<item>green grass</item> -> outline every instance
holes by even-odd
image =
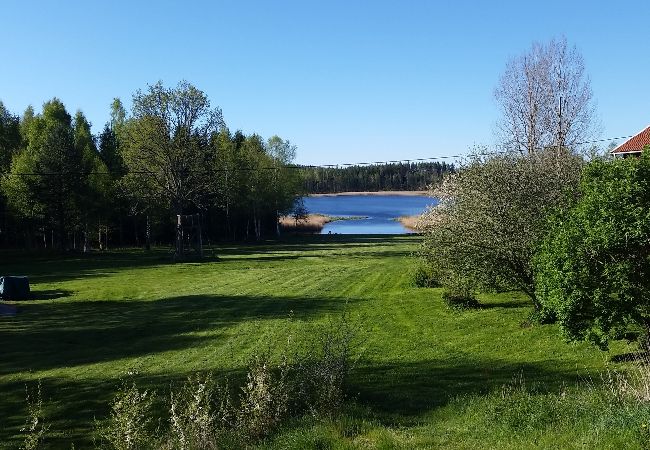
[[[0,316],[0,442],[11,449],[20,444],[19,430],[25,421],[25,387],[42,380],[50,432],[47,440],[52,448],[90,447],[94,420],[104,418],[119,381],[129,369],[136,369],[138,382],[166,393],[172,381],[184,379],[192,372],[207,370],[219,375],[241,376],[251,355],[267,346],[279,352],[290,338],[295,345],[311,340],[315,328],[347,312],[360,329],[357,350],[361,355],[350,379],[351,404],[340,418],[325,422],[307,418],[293,421],[260,445],[271,448],[486,448],[559,447],[576,448],[638,445],[639,410],[615,407],[604,401],[599,379],[611,356],[631,351],[624,343],[615,343],[607,354],[585,344],[563,343],[555,325],[523,326],[532,307],[523,295],[515,293],[481,296],[482,309],[458,312],[446,308],[437,289],[415,288],[411,280],[419,238],[415,236],[383,237],[316,236],[309,238],[249,245],[225,245],[214,248],[214,256],[201,263],[171,264],[167,251],[134,251],[51,258],[1,253],[0,274],[27,274],[31,279],[35,300],[19,303],[16,316]],[[523,378],[524,383],[502,395],[503,387]]]

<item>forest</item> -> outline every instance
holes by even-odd
[[[178,215],[198,215],[203,239],[208,243],[219,240],[250,240],[280,233],[278,218],[292,212],[297,199],[306,194],[354,191],[423,190],[440,183],[444,175],[454,171],[454,165],[443,162],[399,162],[341,167],[319,167],[294,164],[296,146],[276,135],[264,140],[260,135],[229,131],[219,108],[212,108],[206,94],[185,81],[170,89],[159,83],[135,92],[130,112],[117,97],[110,106],[110,118],[99,135],[93,135],[89,121],[79,109],[73,116],[58,97],[47,101],[39,113],[30,105],[21,116],[10,112],[0,101],[0,248],[54,249],[87,251],[91,248],[105,249],[111,247],[165,245],[174,243]]]
[[[429,189],[433,185],[438,185],[445,174],[454,172],[454,165],[443,162],[388,162],[383,164],[355,165],[344,167],[304,167],[302,171],[306,191],[311,194],[322,193],[356,192],[369,191],[420,191]]]
[[[158,83],[134,94],[132,111],[128,112],[118,98],[112,102],[109,121],[97,137],[92,134],[91,125],[80,110],[72,116],[57,97],[46,102],[38,114],[30,105],[20,118],[0,105],[0,247],[75,250],[174,242],[176,215],[199,214],[204,240],[231,239],[258,239],[263,235],[277,232],[277,217],[290,211],[303,189],[300,174],[290,166],[295,155],[295,145],[276,136],[266,139],[256,134],[244,135],[241,131],[229,132],[219,108],[212,108],[206,94],[185,81],[169,89]]]

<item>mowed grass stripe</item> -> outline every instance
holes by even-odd
[[[268,349],[275,355],[285,348],[288,339],[300,346],[314,339],[315,330],[346,313],[359,332],[357,346],[360,356],[351,377],[351,396],[383,425],[372,427],[368,439],[392,439],[408,448],[410,443],[425,446],[449,441],[428,439],[428,433],[465,433],[461,419],[472,413],[454,401],[460,396],[483,396],[497,390],[517,377],[524,376],[530,384],[552,391],[590,377],[598,378],[608,356],[631,350],[624,343],[616,343],[607,355],[585,344],[564,344],[555,326],[522,326],[531,310],[530,303],[519,292],[481,296],[485,307],[477,311],[453,312],[443,304],[440,290],[413,288],[409,277],[417,262],[412,256],[420,242],[418,237],[318,236],[249,245],[223,245],[213,249],[219,260],[209,258],[203,263],[170,264],[168,251],[119,251],[85,257],[1,260],[0,273],[30,274],[37,300],[20,304],[16,317],[0,317],[0,338],[4,355],[0,361],[1,418],[0,441],[15,447],[25,414],[24,385],[42,378],[53,432],[66,434],[59,442],[66,449],[73,440],[80,449],[90,442],[93,418],[106,416],[109,401],[119,381],[130,367],[137,369],[139,382],[165,392],[171,381],[184,379],[192,371],[205,370],[221,375],[240,376],[253,353]]]

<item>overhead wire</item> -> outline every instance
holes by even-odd
[[[245,167],[215,168],[210,172],[230,172],[253,171],[271,170],[292,169],[296,170],[315,169],[332,169],[378,165],[419,163],[450,159],[459,159],[464,157],[479,156],[488,156],[492,155],[512,153],[514,150],[493,150],[495,151],[473,152],[465,154],[448,155],[431,157],[394,160],[330,164],[289,164],[281,166]],[[7,174],[26,176],[54,176],[66,174],[67,175],[120,175],[123,173],[116,171],[80,171],[50,172],[16,172],[0,171],[0,175]],[[621,139],[628,139],[635,135],[623,136],[578,142],[572,145],[581,145],[604,142],[612,142]],[[135,174],[157,176],[156,172],[148,171],[134,171],[132,170],[127,173]],[[546,148],[552,148],[552,145],[544,147],[535,147],[534,150],[542,150]],[[188,171],[193,173],[198,171]],[[206,172],[200,171],[201,174]]]

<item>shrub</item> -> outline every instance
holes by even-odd
[[[439,287],[440,283],[435,275],[433,268],[429,265],[421,263],[415,269],[412,275],[412,279],[413,283],[416,287],[429,288]]]
[[[650,217],[647,213],[650,207],[650,149],[646,149],[640,159],[618,159],[610,162],[594,161],[585,168],[580,186],[581,197],[575,205],[557,214],[546,237],[539,246],[535,261],[537,295],[543,306],[556,313],[559,325],[565,337],[571,340],[588,340],[605,349],[609,340],[639,328],[650,331],[650,257]]]
[[[449,177],[433,194],[440,199],[440,204],[423,215],[422,221],[426,230],[421,252],[425,261],[439,275],[438,279],[444,287],[451,288],[459,280],[475,289],[492,291],[521,290],[531,297],[536,309],[540,306],[536,299],[534,288],[534,270],[532,259],[538,245],[549,229],[548,218],[555,208],[572,203],[579,184],[580,171],[583,165],[582,159],[566,151],[545,150],[525,155],[512,152],[496,155],[471,157],[457,173]]]
[[[288,367],[285,360],[278,370],[274,371],[268,355],[262,354],[254,357],[249,367],[246,384],[242,387],[239,409],[237,413],[237,426],[246,436],[254,439],[266,436],[278,425],[287,412],[290,395],[287,379]]]
[[[474,295],[470,291],[466,290],[445,290],[442,295],[442,298],[445,302],[450,308],[458,310],[478,308],[480,304]]]
[[[181,450],[192,449],[214,449],[218,447],[216,436],[217,429],[229,422],[232,411],[228,395],[221,395],[221,391],[210,374],[193,374],[179,390],[170,392],[170,427],[168,445]]]
[[[157,431],[154,427],[153,411],[154,393],[147,390],[142,391],[138,389],[135,383],[128,384],[124,383],[116,395],[111,405],[111,413],[107,424],[99,427],[99,433],[102,440],[111,448],[118,450],[132,450],[155,447]]]
[[[351,356],[351,347],[355,332],[345,316],[337,323],[331,323],[328,329],[323,330],[319,335],[319,348],[315,358],[309,361],[303,374],[310,387],[310,397],[309,408],[314,415],[331,418],[339,412],[345,398],[345,383],[352,365]]]

